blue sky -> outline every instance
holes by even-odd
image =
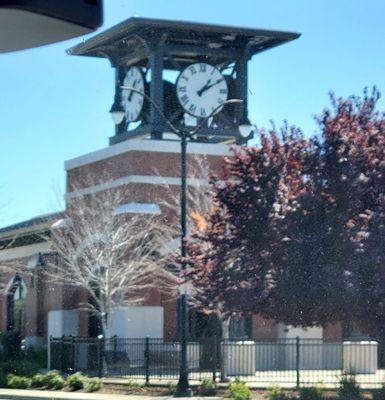
[[[249,71],[249,87],[250,91],[249,110],[252,121],[260,127],[269,125],[271,119],[278,125],[285,119],[301,127],[307,135],[312,135],[317,129],[312,117],[328,105],[328,91],[333,90],[339,95],[360,94],[365,86],[377,85],[381,92],[385,92],[385,2],[380,0],[221,0],[199,0],[187,1],[165,0],[105,0],[105,21],[101,31],[131,16],[162,18],[294,31],[303,33],[300,39],[256,56],[251,61]],[[0,191],[0,227],[55,210],[58,206],[57,195],[64,192],[65,183],[64,160],[105,147],[114,130],[108,111],[113,99],[113,71],[106,60],[65,55],[65,50],[83,39],[78,39],[18,53],[0,54]],[[380,109],[384,109],[384,101],[380,100]]]

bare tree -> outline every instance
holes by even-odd
[[[102,191],[84,196],[81,188],[75,188],[61,220],[53,224],[50,237],[53,252],[58,254],[57,260],[49,262],[48,275],[55,281],[69,286],[82,288],[89,294],[90,300],[81,305],[99,318],[104,335],[108,335],[109,318],[116,307],[143,303],[150,290],[155,288],[164,292],[172,299],[176,297],[184,278],[178,275],[178,270],[167,268],[171,264],[177,265],[180,231],[178,218],[180,214],[179,191],[176,187],[165,182],[161,186],[162,197],[156,199],[162,211],[162,215],[137,214],[127,213],[124,205],[130,197],[127,189],[121,188]],[[196,156],[189,164],[188,211],[188,221],[189,231],[193,232],[211,209],[211,198],[209,190],[210,164],[205,156]],[[95,181],[95,177],[88,176],[82,181],[78,183],[78,187],[89,186],[90,182]],[[112,179],[108,176],[104,176],[98,181],[106,183]],[[193,288],[190,300],[195,304]]]
[[[188,161],[188,175],[187,198],[187,230],[189,235],[201,227],[205,222],[206,218],[212,210],[212,189],[210,185],[210,180],[212,173],[209,161],[206,155],[195,155]],[[173,215],[175,219],[174,228],[174,238],[180,234],[180,230],[177,218],[180,218],[180,190],[175,190],[175,186],[165,182],[161,185],[165,192],[165,196],[159,199],[159,204],[166,213]],[[160,175],[158,171],[154,170],[155,175]]]
[[[170,253],[163,249],[172,239],[173,230],[156,215],[142,215],[129,213],[124,205],[127,200],[127,194],[124,189],[118,188],[83,196],[79,194],[69,201],[63,218],[52,226],[51,235],[52,249],[58,256],[56,262],[50,262],[48,274],[57,282],[84,289],[88,294],[90,300],[81,305],[100,319],[104,336],[109,336],[109,319],[116,307],[143,303],[152,288],[173,295],[178,285],[178,277],[168,270],[167,265],[170,261]]]

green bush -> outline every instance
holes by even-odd
[[[375,400],[385,400],[385,385],[383,385],[381,389],[376,389],[378,390],[373,391],[373,394],[372,399]]]
[[[86,385],[86,391],[89,392],[94,392],[102,388],[103,386],[103,384],[100,378],[93,378],[89,379]]]
[[[324,400],[323,391],[324,390],[320,387],[315,386],[311,387],[306,387],[300,388],[299,393],[299,399],[302,400]]]
[[[246,384],[237,378],[230,386],[231,400],[250,400],[251,396],[251,393],[250,389],[246,386]]]
[[[344,400],[362,400],[362,397],[359,386],[354,375],[355,374],[346,374],[341,377],[340,382],[339,381],[340,385],[338,392],[339,399]]]
[[[269,388],[268,389],[268,399],[271,400],[290,400],[290,397],[285,394],[282,389],[278,386],[274,386]]]
[[[39,363],[33,361],[21,359],[22,360],[14,360],[8,361],[1,363],[1,369],[6,376],[10,373],[16,375],[31,377],[35,374],[38,373],[41,368]]]
[[[76,374],[71,375],[67,378],[66,385],[67,386],[72,390],[76,391],[77,390],[83,389],[85,387],[87,378],[80,372],[74,373]]]
[[[4,388],[7,387],[7,375],[3,373],[3,372],[0,368],[0,388]]]
[[[42,360],[40,356],[36,358],[33,357],[34,353],[26,353],[18,358],[13,358],[0,362],[0,376],[2,375],[6,376],[9,374],[31,377],[40,371],[44,367],[45,363],[43,364]]]
[[[46,386],[48,389],[59,390],[63,388],[65,384],[65,381],[57,371],[52,370],[46,373],[43,378],[44,386]]]
[[[202,380],[200,385],[199,388],[199,393],[204,396],[212,396],[216,394],[217,388],[216,383],[211,380],[211,379],[206,378]]]
[[[0,333],[0,358],[5,361],[15,359],[20,358],[22,354],[21,345],[21,337],[17,334],[11,331],[7,332]]]
[[[28,349],[25,353],[24,352],[22,357],[24,361],[36,364],[39,368],[39,369],[43,369],[47,367],[47,351],[45,350],[35,350],[31,348],[32,349]]]
[[[33,376],[31,379],[31,387],[36,388],[44,387],[45,386],[44,379],[44,375],[40,373],[38,373],[34,375]]]
[[[31,383],[31,379],[26,377],[10,374],[7,377],[7,385],[9,388],[18,389],[26,389],[30,387]]]
[[[127,387],[131,389],[135,389],[143,387],[143,384],[133,381],[129,380],[126,384]]]

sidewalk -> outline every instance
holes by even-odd
[[[53,391],[27,390],[13,389],[0,389],[0,400],[6,399],[31,400],[41,400],[45,399],[54,400],[167,400],[176,399],[171,396],[149,396],[145,395],[141,396],[137,395],[131,395],[88,393],[67,392]],[[179,399],[210,400],[223,400],[219,397],[193,397],[189,398],[181,398]]]

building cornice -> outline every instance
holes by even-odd
[[[51,251],[51,242],[47,241],[46,242],[42,242],[30,245],[12,248],[7,248],[0,251],[0,262],[4,261],[8,261],[16,259],[22,259],[20,258],[30,257],[38,253],[47,253]]]
[[[65,164],[65,170],[69,170],[109,158],[132,151],[145,152],[175,153],[180,154],[180,141],[154,140],[150,139],[146,140],[141,140],[129,140],[107,147],[103,149],[80,156],[66,161]],[[227,156],[230,155],[230,149],[229,145],[223,144],[201,143],[189,142],[187,148],[187,153],[197,155]]]
[[[141,175],[128,175],[130,176],[125,176],[112,181],[110,181],[96,185],[91,186],[81,189],[67,193],[66,196],[67,199],[75,198],[81,196],[93,194],[98,192],[107,190],[119,187],[124,185],[135,184],[145,184],[149,185],[170,186],[176,186],[180,185],[181,181],[180,177],[165,177],[161,176]],[[187,185],[192,186],[199,187],[208,185],[208,181],[205,179],[191,178],[187,178]]]

